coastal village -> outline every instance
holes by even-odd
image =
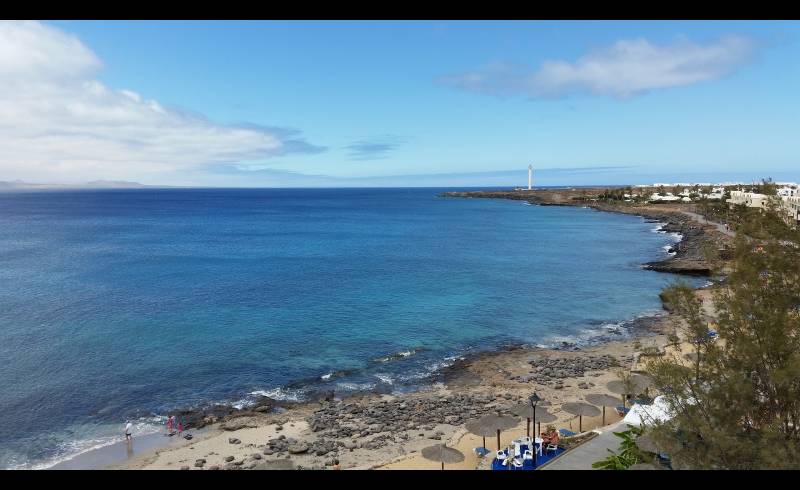
[[[643,426],[648,418],[669,419],[646,374],[646,362],[655,353],[692,353],[692,338],[676,338],[680,320],[665,307],[663,314],[635,319],[610,333],[604,342],[584,348],[566,344],[553,350],[521,345],[461,358],[440,372],[439,377],[429,388],[406,394],[364,393],[340,398],[329,392],[303,402],[290,402],[264,397],[254,405],[240,409],[219,406],[209,410],[180,411],[195,437],[137,456],[114,467],[129,469],[444,469],[525,470],[590,469],[620,445],[614,433]],[[442,198],[494,198],[524,200],[536,205],[582,206],[602,211],[634,214],[661,225],[661,231],[681,234],[681,241],[672,248],[670,258],[642,265],[643,269],[708,277],[705,287],[695,290],[712,338],[715,313],[713,290],[721,279],[714,271],[724,270],[735,231],[709,209],[708,203],[721,203],[725,209],[740,206],[762,208],[774,203],[784,214],[787,221],[797,225],[798,184],[780,183],[774,196],[756,193],[758,187],[739,184],[659,184],[621,188],[530,188],[526,189],[442,193]],[[642,436],[639,449],[648,456],[644,469],[680,469],[668,456]],[[712,261],[703,251],[710,248],[718,253]],[[683,354],[689,364],[692,356]]]

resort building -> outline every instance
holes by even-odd
[[[778,204],[780,208],[785,214],[787,222],[796,225],[800,224],[800,195],[796,188],[784,188],[778,191],[778,195],[770,198],[774,199],[779,198]],[[770,197],[763,194],[739,191],[732,191],[728,203],[732,205],[744,205],[748,207],[760,208],[764,208]]]
[[[800,225],[800,195],[794,195],[794,196],[783,198],[784,207],[787,213],[789,221],[796,225]]]
[[[675,196],[670,192],[668,192],[664,195],[662,195],[657,193],[652,195],[649,200],[651,202],[676,202],[681,200],[681,197]]]
[[[731,196],[727,203],[734,205],[744,205],[748,207],[763,208],[769,196],[763,194],[740,191],[732,191]]]

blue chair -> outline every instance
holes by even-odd
[[[569,437],[574,436],[577,434],[575,432],[565,429],[559,429],[558,431],[561,436],[564,437]]]
[[[490,452],[489,450],[483,447],[476,447],[475,449],[474,447],[474,451],[479,457],[483,457]]]

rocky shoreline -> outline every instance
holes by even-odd
[[[534,205],[583,207],[605,212],[611,212],[639,216],[647,219],[654,223],[663,223],[661,231],[680,234],[681,238],[670,251],[675,253],[671,258],[642,264],[644,268],[655,271],[700,276],[711,276],[714,268],[704,253],[704,245],[711,242],[719,252],[724,246],[725,240],[713,231],[713,227],[709,227],[698,224],[689,216],[680,212],[686,209],[683,205],[611,204],[590,198],[604,189],[549,189],[533,191],[491,191],[445,192],[439,197],[480,198],[522,200]]]

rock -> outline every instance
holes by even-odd
[[[188,466],[183,466],[179,469],[184,470],[190,470],[190,467]]]
[[[288,448],[288,452],[291,454],[300,454],[304,453],[308,451],[308,445],[302,442],[298,443],[292,444],[290,444]]]
[[[196,467],[202,468],[204,466],[205,462],[204,458],[199,460],[197,460],[194,465]]]
[[[253,453],[251,456],[252,459],[255,460],[260,460],[262,459],[262,455],[257,453]]]
[[[229,438],[228,441],[231,444],[239,444],[242,442],[237,438]]]
[[[220,467],[218,465],[214,465],[207,468],[210,470],[220,470]]]
[[[225,462],[230,462],[234,460],[235,459],[234,456],[226,456],[224,459]]]
[[[219,427],[220,429],[228,431],[235,431],[240,430],[246,428],[255,428],[259,426],[258,421],[255,417],[240,416],[235,418],[229,419],[220,424]]]

